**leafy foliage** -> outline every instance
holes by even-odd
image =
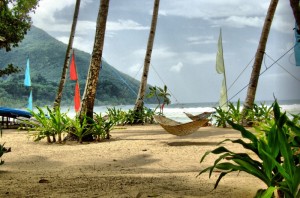
[[[115,107],[112,108],[108,108],[107,111],[107,115],[109,119],[109,120],[113,121],[116,125],[124,125],[128,124],[131,125],[136,123],[140,123],[144,124],[146,123],[151,124],[155,121],[153,119],[154,111],[148,108],[144,107],[142,112],[137,112],[133,110],[124,111],[120,109],[116,109]]]
[[[0,48],[4,48],[8,51],[10,51],[12,47],[17,47],[19,42],[23,40],[25,35],[26,35],[31,26],[31,18],[29,14],[35,10],[39,1],[40,0],[2,0],[0,3],[0,27],[1,31]]]
[[[18,47],[13,49],[9,52],[5,52],[4,50],[0,50],[0,70],[4,66],[9,64],[18,65],[22,73],[13,75],[0,79],[1,89],[7,93],[0,98],[0,104],[10,107],[19,108],[26,106],[28,91],[23,86],[26,61],[29,56],[30,64],[33,95],[33,103],[38,106],[53,105],[58,88],[58,82],[60,81],[62,68],[64,62],[65,54],[67,46],[61,42],[56,40],[45,32],[33,26]],[[103,105],[134,104],[136,99],[136,94],[139,88],[139,81],[125,74],[120,72],[104,61],[103,62],[97,87],[95,105]],[[87,77],[88,67],[90,60],[90,54],[75,49],[75,56],[79,81],[79,85],[82,93],[85,86],[85,80]],[[67,78],[64,90],[62,96],[62,106],[68,105],[73,102],[75,83]],[[148,99],[144,101],[150,103],[154,103],[155,99]]]
[[[159,107],[160,111],[159,114],[163,115],[164,104],[168,105],[172,102],[171,101],[169,97],[171,96],[169,92],[168,94],[167,86],[165,85],[164,84],[164,88],[156,87],[158,86],[150,87],[149,89],[150,91],[148,95],[146,96],[149,98],[155,97],[158,103],[158,105],[155,110]]]
[[[33,137],[35,141],[39,141],[45,138],[47,138],[47,142],[49,143],[56,142],[56,137],[57,135],[60,143],[61,141],[61,134],[67,131],[67,128],[69,120],[66,114],[67,113],[61,113],[59,108],[54,111],[53,111],[48,107],[46,107],[47,111],[46,113],[42,108],[41,108],[37,106],[36,109],[37,107],[38,112],[30,111],[34,119],[26,120],[22,121],[24,125],[31,126],[27,128],[29,135]],[[51,139],[52,136],[52,141]]]
[[[257,196],[262,197],[272,197],[273,193],[276,189],[286,197],[291,198],[300,196],[300,167],[299,160],[300,156],[299,151],[300,146],[299,141],[300,133],[299,120],[290,120],[285,113],[281,113],[277,100],[273,104],[274,119],[268,121],[268,127],[265,126],[263,130],[263,135],[256,136],[251,132],[247,130],[242,126],[230,120],[226,120],[233,128],[241,132],[242,137],[249,140],[250,144],[241,139],[233,140],[226,139],[222,142],[229,141],[233,143],[242,145],[245,149],[250,151],[261,160],[256,160],[256,157],[252,157],[247,153],[236,153],[221,146],[211,151],[206,152],[201,159],[201,163],[210,153],[219,155],[212,166],[206,168],[199,173],[199,176],[205,172],[209,172],[209,177],[211,177],[213,171],[217,169],[221,171],[221,173],[217,180],[214,188],[216,188],[223,177],[232,172],[237,171],[244,171],[262,180],[268,187],[268,189],[262,189],[257,192]],[[293,118],[297,119],[300,118],[296,116]]]
[[[216,126],[226,128],[228,124],[226,120],[230,120],[237,123],[241,123],[242,121],[241,107],[240,100],[235,104],[230,102],[228,105],[228,110],[224,110],[220,107],[215,107],[216,113],[214,116],[216,120]],[[262,103],[260,106],[256,104],[255,103],[253,109],[248,109],[246,114],[247,116],[245,120],[247,120],[247,123],[243,123],[244,125],[249,126],[255,126],[259,124],[260,123],[264,123],[270,121],[273,117],[272,108],[273,108],[272,104],[270,107]]]

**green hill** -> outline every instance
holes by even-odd
[[[18,66],[23,70],[19,73],[0,79],[0,106],[25,107],[27,102],[27,98],[29,94],[29,90],[23,86],[25,69],[27,57],[29,57],[30,61],[31,76],[33,95],[33,99],[34,105],[42,106],[47,105],[52,105],[54,101],[60,80],[66,51],[67,45],[57,40],[42,30],[33,26],[24,39],[18,47],[9,52],[0,49],[0,68],[6,67],[7,64],[11,63]],[[104,105],[109,104],[113,105],[122,104],[134,104],[136,99],[136,93],[137,95],[140,82],[125,74],[120,72],[106,62],[103,62],[98,84],[95,105]],[[77,70],[79,77],[81,95],[83,95],[90,59],[90,54],[75,49],[75,55]],[[73,104],[74,87],[75,83],[69,80],[69,74],[68,74],[63,94],[62,105],[68,105]],[[148,104],[152,101],[146,101]]]

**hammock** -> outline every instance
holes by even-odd
[[[154,119],[168,132],[173,135],[182,136],[188,135],[193,133],[198,130],[198,129],[209,121],[208,119],[202,119],[186,123],[181,123],[165,117],[163,116],[158,115],[154,115]]]
[[[188,117],[192,120],[194,121],[199,120],[205,119],[209,117],[210,115],[214,113],[215,112],[204,112],[200,114],[196,115],[195,115],[188,113],[184,112],[185,115],[186,113],[187,117]]]

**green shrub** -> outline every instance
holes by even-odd
[[[242,112],[241,107],[240,100],[235,104],[230,102],[228,105],[228,110],[225,110],[220,107],[214,107],[215,111],[216,109],[216,114],[214,114],[215,122],[215,126],[220,127],[226,128],[228,125],[227,120],[230,120],[236,123],[242,123],[243,118],[241,117],[243,116],[241,112]],[[261,105],[254,104],[253,109],[251,109],[247,110],[245,119],[248,123],[243,123],[243,125],[250,126],[256,126],[256,125],[261,123],[262,122],[267,122],[273,119],[273,114],[272,110],[273,108],[273,104],[269,107],[261,102]]]
[[[61,113],[59,108],[56,108],[58,109],[52,111],[49,107],[46,107],[47,111],[47,113],[45,113],[43,109],[39,107],[36,107],[38,111],[39,112],[30,111],[33,117],[32,119],[25,121],[23,121],[24,124],[32,126],[28,128],[27,128],[29,135],[34,137],[34,141],[39,141],[45,138],[47,138],[47,142],[49,143],[56,142],[56,136],[58,136],[58,141],[61,142],[62,138],[61,137],[62,133],[66,133],[68,129],[68,124],[70,119],[67,117],[67,113]],[[52,136],[52,141],[51,139]]]
[[[93,134],[95,137],[96,141],[100,141],[102,139],[107,138],[105,139],[110,139],[110,131],[113,127],[115,124],[113,120],[107,119],[100,114],[95,114],[93,122],[92,131],[93,129]]]
[[[137,112],[133,110],[129,109],[128,111],[124,111],[120,109],[116,109],[115,107],[111,108],[108,108],[107,110],[107,114],[108,120],[112,121],[115,125],[127,125],[127,124],[131,125],[137,123],[147,123],[151,124],[155,121],[153,119],[154,111],[145,107],[143,109],[141,112]]]
[[[88,119],[85,115],[82,120],[77,116],[76,115],[75,119],[70,119],[69,122],[69,133],[71,133],[77,137],[78,138],[78,142],[81,143],[83,142],[83,138],[88,135],[92,134],[93,132],[92,128],[88,122]]]
[[[300,192],[299,188],[300,182],[300,172],[299,155],[298,151],[300,146],[299,142],[300,132],[299,122],[294,120],[290,120],[286,114],[280,112],[280,108],[276,100],[273,104],[274,119],[269,121],[268,124],[261,128],[262,130],[259,136],[256,136],[242,126],[229,120],[226,121],[235,129],[241,132],[243,138],[250,140],[250,143],[246,143],[243,139],[231,140],[227,139],[222,142],[229,141],[233,143],[242,145],[245,149],[253,152],[260,160],[256,160],[246,153],[236,153],[221,146],[211,151],[206,152],[201,159],[201,163],[205,158],[210,153],[219,155],[212,166],[207,167],[198,174],[200,175],[205,172],[209,172],[209,177],[211,177],[213,171],[216,169],[222,171],[216,182],[214,188],[216,188],[223,177],[229,173],[236,171],[244,171],[262,180],[268,187],[268,189],[261,189],[257,191],[257,197],[272,197],[275,190],[278,189],[278,195],[289,198],[300,197]],[[300,117],[296,117],[297,120]]]

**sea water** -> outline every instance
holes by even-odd
[[[186,122],[191,121],[184,113],[184,112],[196,115],[205,112],[215,112],[214,106],[215,108],[219,105],[215,103],[184,103],[180,104],[175,104],[165,105],[163,112],[165,116],[174,120],[181,122]],[[281,108],[282,112],[286,111],[289,116],[292,114],[300,114],[300,100],[290,100],[288,101],[280,101],[278,102]],[[116,106],[94,106],[94,112],[98,114],[106,115],[108,111],[108,108],[120,109],[124,111],[127,111],[134,108],[134,105],[120,105]],[[76,115],[73,107],[61,107],[62,112],[67,112],[68,116],[73,117]],[[272,103],[272,101],[256,102],[256,104],[260,106],[262,104],[266,105],[269,107]],[[151,104],[145,104],[145,107],[149,108],[153,110],[157,107],[157,105]],[[242,104],[240,104],[242,110]],[[159,109],[156,110],[159,111]]]

